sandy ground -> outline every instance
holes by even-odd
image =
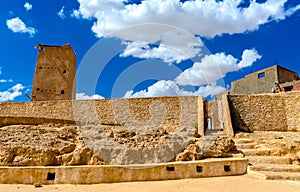
[[[174,180],[162,181],[140,182],[115,183],[111,184],[80,185],[45,185],[40,188],[36,188],[32,185],[10,185],[0,184],[0,192],[9,192],[20,191],[24,192],[39,191],[58,191],[73,192],[77,191],[90,192],[115,191],[130,192],[141,192],[139,191],[152,192],[162,191],[169,192],[182,192],[180,191],[189,192],[247,192],[249,191],[254,192],[258,191],[263,192],[300,192],[300,181],[280,181],[263,180],[257,179],[249,175],[244,175],[242,176],[219,177],[192,179]]]

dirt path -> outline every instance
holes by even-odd
[[[264,192],[300,192],[300,182],[294,181],[278,181],[262,180],[254,178],[248,175],[244,175],[242,176],[221,177],[207,178],[193,179],[175,180],[163,181],[141,182],[116,183],[110,184],[84,185],[45,185],[40,188],[36,188],[32,185],[8,185],[0,184],[0,192],[7,192],[20,191],[24,192],[39,191],[55,191],[66,192],[83,191],[94,192],[111,191],[134,192],[146,191],[149,192],[163,191],[168,192],[182,192],[180,191],[189,192],[228,192],[226,191],[235,192],[246,192],[250,191],[253,192],[257,191]]]

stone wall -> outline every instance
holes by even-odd
[[[31,124],[54,123],[97,123],[105,125],[144,125],[154,121],[158,122],[167,129],[176,129],[180,124],[189,121],[194,123],[193,127],[199,129],[201,132],[202,121],[198,122],[203,114],[203,97],[155,97],[151,98],[112,99],[72,101],[68,100],[52,101],[43,101],[16,103],[10,102],[0,104],[0,126],[15,124]],[[186,119],[181,118],[186,114],[188,114]]]
[[[239,130],[251,132],[254,131],[300,131],[300,94],[262,94],[260,95],[229,95],[229,99],[232,122],[235,131]]]
[[[74,124],[78,126],[80,135],[83,139],[85,143],[92,151],[106,162],[113,164],[157,163],[163,162],[167,162],[175,158],[178,153],[182,152],[185,148],[194,138],[204,134],[204,110],[203,97],[155,97],[151,98],[113,99],[97,100],[75,101],[59,100],[61,101],[41,101],[22,103],[0,103],[0,127],[7,125],[29,124],[37,125],[45,123]]]

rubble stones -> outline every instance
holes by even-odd
[[[185,150],[181,153],[176,156],[175,161],[181,161],[200,160],[205,158],[216,157],[230,157],[232,152],[236,151],[236,148],[233,140],[232,139],[225,136],[206,136],[203,138],[199,139],[195,139],[193,143],[187,146]]]
[[[76,165],[99,164],[104,164],[103,160],[93,154],[91,150],[85,146],[82,140],[79,140],[76,126],[48,124],[49,125],[14,125],[2,127],[0,129],[0,166],[36,166],[59,165]]]

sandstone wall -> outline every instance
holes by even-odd
[[[0,127],[7,125],[29,124],[37,125],[45,123],[76,124],[79,129],[79,135],[84,141],[88,148],[106,162],[113,164],[129,164],[156,163],[167,162],[175,158],[178,153],[182,152],[191,141],[200,135],[204,136],[204,112],[203,97],[155,97],[153,98],[115,99],[76,101],[41,101],[22,103],[4,103],[0,104]]]
[[[155,124],[159,123],[167,129],[171,130],[188,121],[194,123],[193,127],[197,128],[201,132],[203,123],[197,121],[201,120],[203,113],[203,97],[155,97],[153,98],[109,99],[97,100],[73,101],[68,100],[52,101],[42,101],[18,103],[11,103],[9,102],[0,104],[0,126],[15,124],[31,124],[54,123],[67,123],[74,124],[75,122],[80,123],[97,123],[105,125],[144,125],[156,121]],[[182,118],[185,114],[186,118]]]
[[[237,130],[250,131],[250,132],[259,130],[260,131],[300,131],[300,95],[276,94],[264,94],[260,95],[229,95],[229,100],[231,113],[232,123],[235,131]]]

